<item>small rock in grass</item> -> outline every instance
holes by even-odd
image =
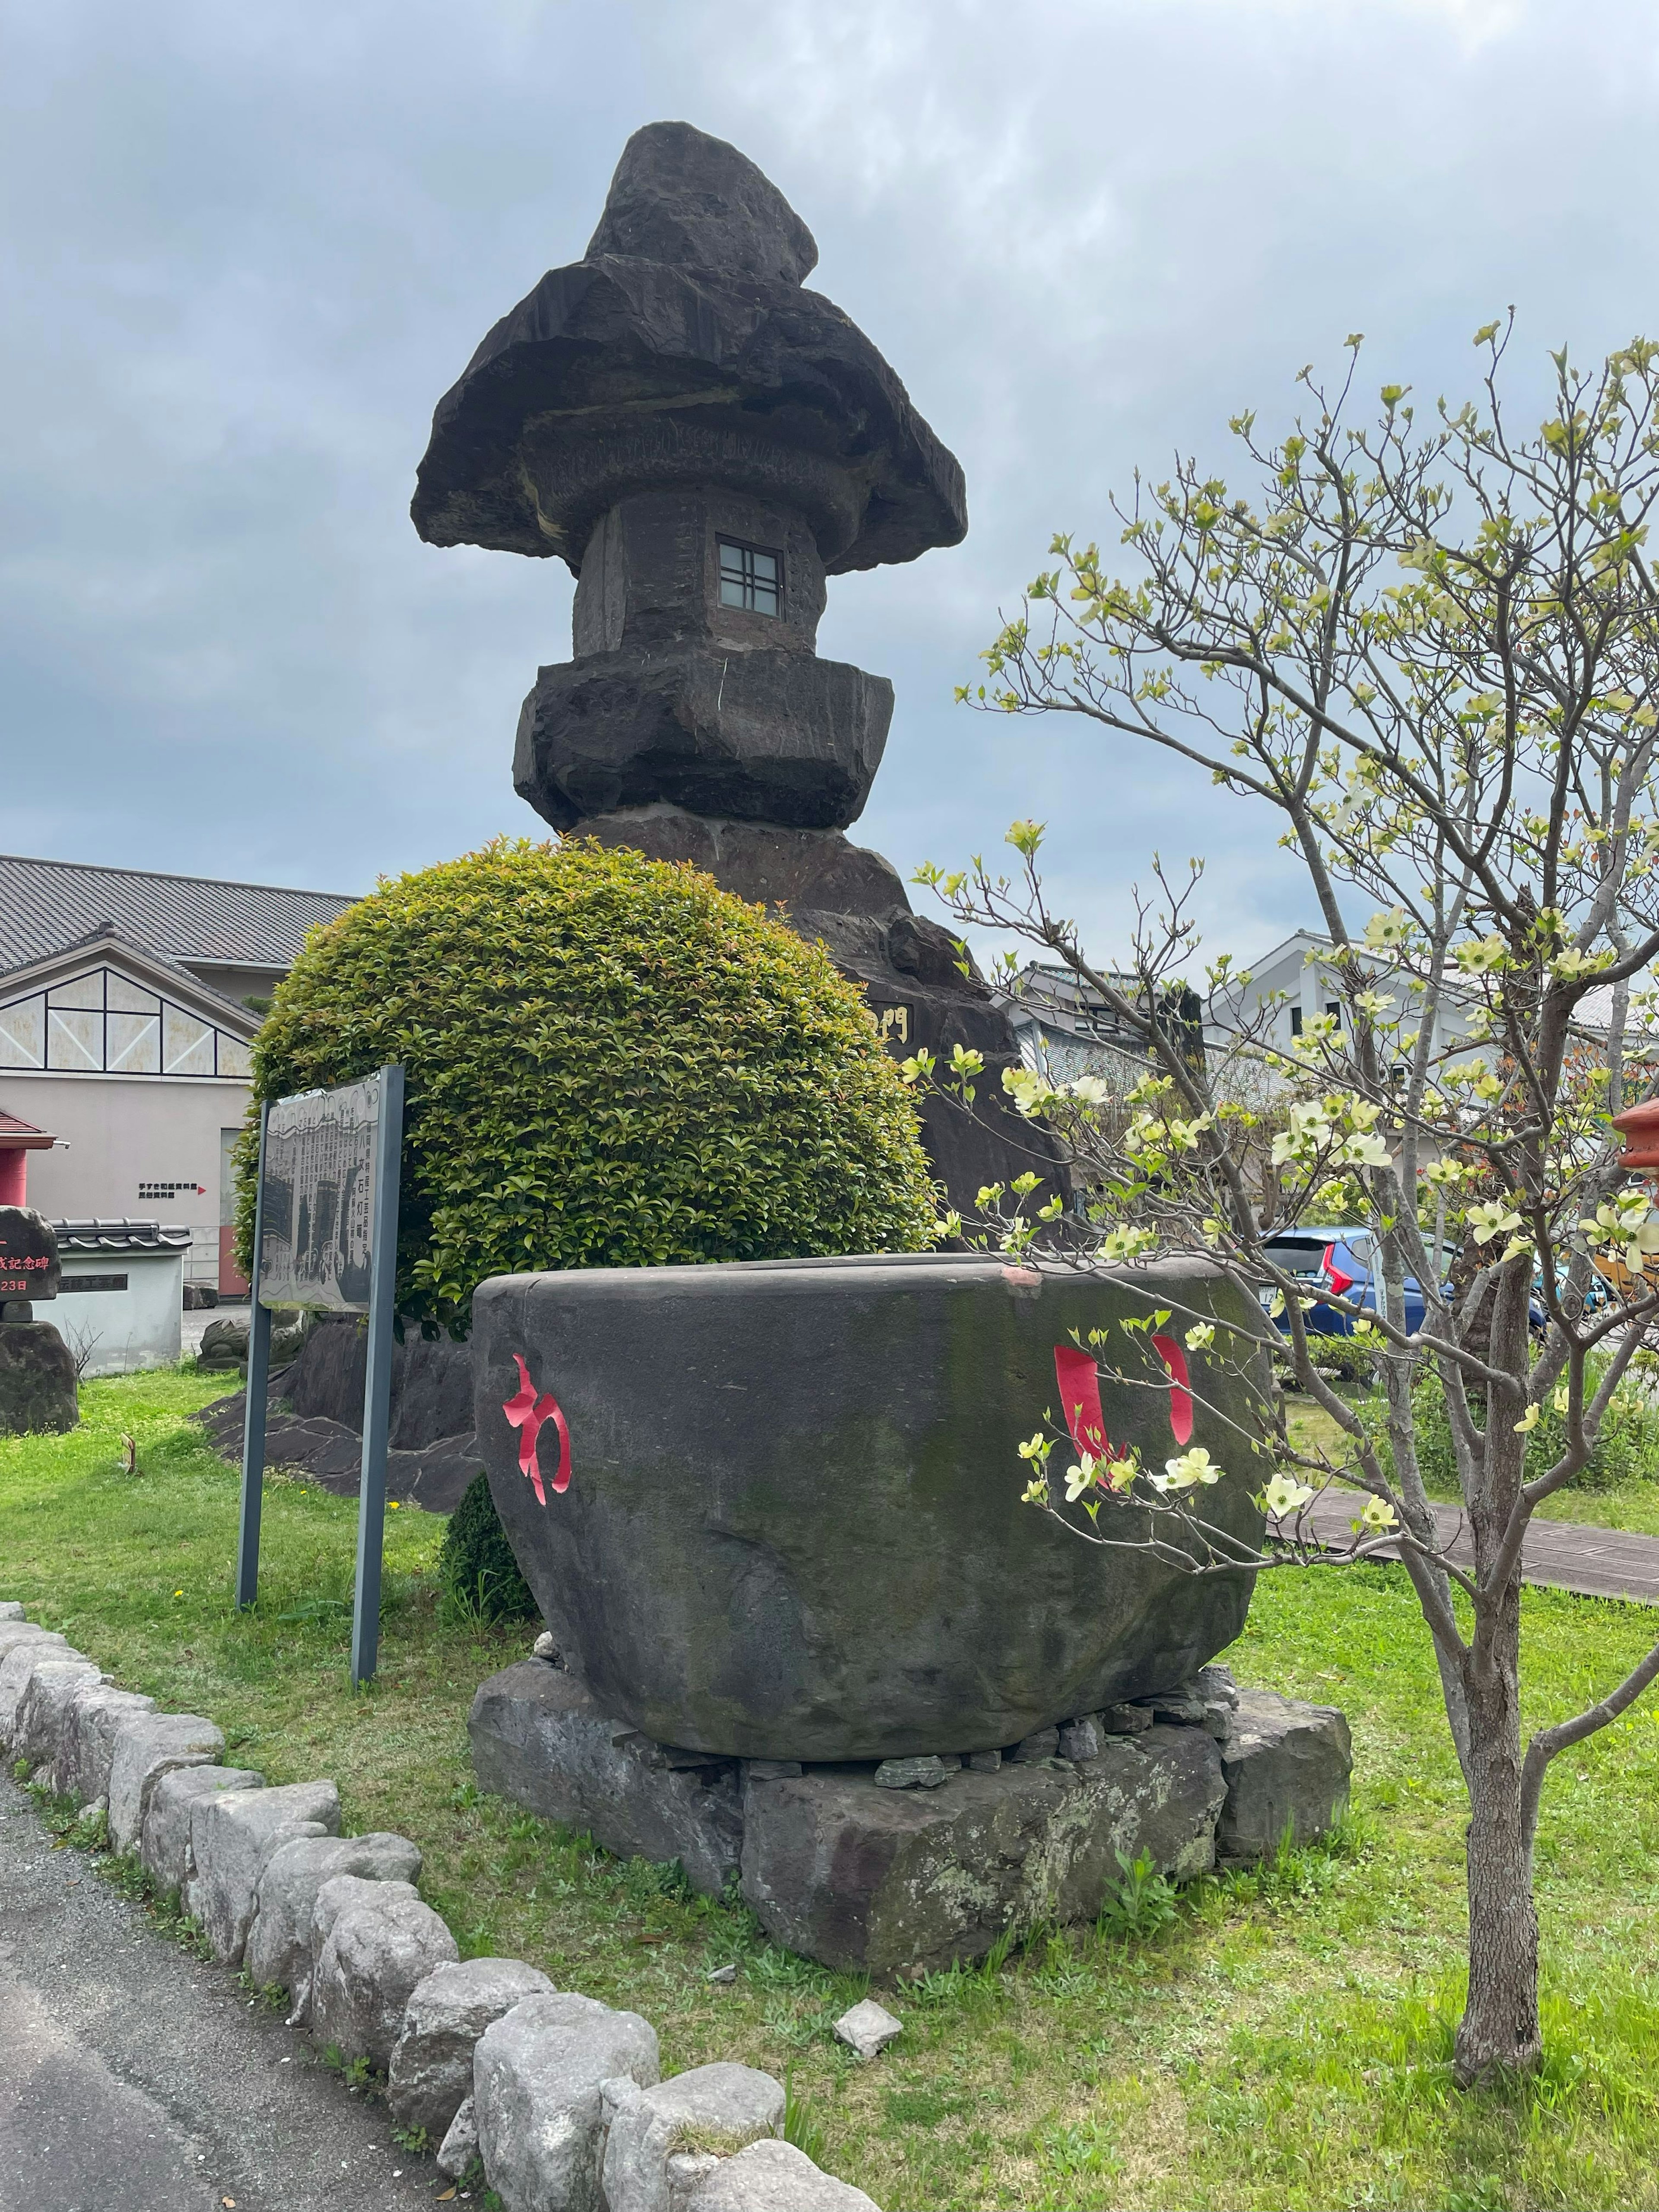
[[[997,1773],[1001,1768],[1003,1755],[1000,1747],[974,1752],[967,1755],[966,1764],[971,1771],[982,1773]]]
[[[685,2212],[879,2212],[873,2201],[862,2191],[823,2172],[793,2143],[765,2139],[720,2162],[686,2200]]]
[[[709,1972],[705,1978],[711,1984],[724,1985],[734,1983],[737,1978],[737,1967],[735,1963],[729,1963]]]
[[[164,1775],[180,1768],[216,1763],[222,1755],[225,1740],[217,1726],[202,1716],[157,1712],[131,1720],[118,1732],[112,1759],[109,1788],[109,1829],[112,1848],[122,1854],[138,1845],[155,1789]]]
[[[299,1836],[277,1844],[261,1869],[245,1954],[245,1968],[257,1987],[280,1985],[290,1993],[289,2026],[301,2026],[309,2018],[313,1952],[312,1933],[316,1899],[325,1883],[348,1875],[368,1881],[394,1882],[411,1891],[422,1869],[422,1853],[411,1841],[394,1833],[379,1832],[359,1837]]]
[[[330,1780],[251,1790],[214,1793],[196,1798],[191,1804],[189,1849],[191,1869],[183,1896],[187,1909],[199,1921],[217,1962],[240,1967],[257,1903],[258,1882],[276,1846],[295,1835],[337,1834],[340,1811],[337,1790]]]
[[[554,1665],[560,1663],[561,1655],[559,1648],[551,1633],[544,1631],[538,1636],[532,1648],[532,1656]]]
[[[1059,1729],[1055,1727],[1049,1727],[1032,1733],[1015,1746],[1006,1754],[1010,1764],[1030,1764],[1056,1755],[1059,1741]]]
[[[18,1601],[0,1601],[0,1622],[21,1621],[24,1618],[24,1606]]]
[[[860,2060],[872,2060],[902,2031],[902,2022],[872,1999],[867,1998],[852,2008],[834,2023],[835,2036],[853,2049]]]
[[[526,1998],[487,2028],[474,2053],[474,2097],[480,2152],[490,2185],[508,2212],[599,2212],[603,2118],[601,2084],[625,2074],[643,2088],[659,2081],[659,2060],[656,2032],[640,2016],[569,1992]]]
[[[526,1996],[554,1993],[554,1985],[544,1973],[522,1961],[487,1957],[439,1966],[419,1984],[410,1996],[391,2061],[387,2101],[394,2122],[406,2129],[424,2128],[430,2142],[441,2142],[471,2091],[474,2048],[487,2027]]]
[[[458,2182],[475,2158],[479,2155],[479,2141],[473,2095],[469,2093],[457,2111],[436,2154],[437,2171],[450,2182]]]
[[[257,1771],[205,1765],[175,1768],[160,1776],[150,1796],[139,1843],[140,1861],[159,1893],[182,1892],[192,1870],[190,1856],[190,1825],[195,1799],[214,1790],[246,1790],[264,1788],[264,1777]]]
[[[406,1887],[401,1883],[365,1883],[366,1894],[337,1914],[314,1969],[312,1987],[313,2033],[319,2045],[337,2045],[349,2063],[362,2057],[380,2069],[389,2067],[410,2001],[416,1989],[437,1968],[459,1958],[455,1940],[439,1914],[416,1897],[392,1893]]]
[[[674,2200],[702,2179],[703,2170],[669,2172],[676,2155],[731,2155],[757,2140],[778,2135],[787,2106],[785,2088],[771,2076],[741,2064],[714,2063],[690,2070],[659,2085],[642,2088],[627,2076],[605,2081],[600,2090],[605,2131],[600,2191],[608,2212],[679,2212]]]
[[[936,1754],[885,1759],[877,1765],[873,1778],[876,1787],[894,1790],[938,1788],[947,1780],[951,1769]]]
[[[1081,1716],[1064,1724],[1059,1731],[1058,1750],[1060,1757],[1073,1761],[1084,1762],[1099,1758],[1103,1736],[1095,1715]]]

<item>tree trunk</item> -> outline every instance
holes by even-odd
[[[1466,2087],[1498,2069],[1528,2069],[1541,2054],[1538,2002],[1538,1925],[1532,1891],[1531,1853],[1520,1806],[1522,1760],[1517,1692],[1519,1591],[1505,1592],[1490,1668],[1480,1674],[1468,1666],[1470,1820],[1466,1839],[1469,1929],[1468,2004],[1455,2040],[1455,2076]]]

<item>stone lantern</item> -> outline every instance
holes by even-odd
[[[550,273],[491,330],[436,412],[411,511],[422,538],[563,559],[576,575],[573,659],[542,668],[520,716],[514,787],[553,827],[704,867],[732,891],[775,908],[856,981],[895,1052],[976,1048],[991,1065],[977,1102],[989,1128],[935,1101],[925,1132],[935,1167],[957,1203],[1030,1166],[1058,1176],[1051,1144],[1004,1109],[997,1074],[1016,1054],[1009,1021],[945,929],[913,912],[897,871],[844,834],[862,811],[884,751],[894,699],[890,682],[815,653],[830,576],[909,559],[963,538],[968,523],[961,467],[915,410],[894,371],[848,316],[802,283],[817,259],[811,234],[772,184],[738,150],[682,123],[658,123],[629,140],[585,258]]]

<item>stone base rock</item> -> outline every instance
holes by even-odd
[[[747,1784],[743,1859],[743,1894],[770,1936],[841,1971],[887,1974],[915,1965],[933,1969],[983,1954],[1007,1929],[1094,1918],[1121,1873],[1117,1858],[1147,1852],[1159,1871],[1178,1881],[1192,1878],[1212,1864],[1215,1826],[1224,1793],[1217,1746],[1200,1730],[1155,1728],[1135,1740],[1115,1739],[1086,1766],[1055,1760],[955,1774],[943,1789],[925,1793],[878,1790],[867,1769],[821,1768],[793,1779]]]
[[[474,1767],[482,1786],[573,1829],[587,1832],[617,1856],[680,1862],[690,1882],[702,1893],[718,1896],[739,1865],[744,1828],[739,1764],[665,1748],[604,1714],[573,1675],[534,1659],[512,1666],[485,1681],[476,1694],[468,1720]]]
[[[1298,1701],[1262,1690],[1242,1689],[1238,1692],[1231,1732],[1220,1747],[1228,1796],[1217,1832],[1217,1861],[1228,1868],[1252,1863],[1269,1856],[1286,1839],[1302,1844],[1325,1832],[1346,1808],[1352,1763],[1351,1735],[1340,1710]]]
[[[62,1432],[78,1425],[78,1384],[75,1358],[55,1325],[44,1322],[8,1321],[0,1325],[0,1435]]]
[[[1298,1842],[1323,1833],[1345,1804],[1351,1753],[1341,1713],[1216,1682],[1136,1708],[1134,1732],[1108,1734],[1097,1716],[1048,1732],[1025,1759],[964,1765],[950,1758],[933,1788],[884,1787],[876,1763],[804,1766],[773,1760],[716,1761],[653,1743],[606,1717],[570,1674],[533,1659],[510,1667],[480,1686],[470,1717],[475,1771],[483,1787],[594,1838],[617,1855],[680,1861],[699,1889],[718,1894],[735,1866],[745,1899],[775,1940],[842,1971],[884,1975],[982,1956],[1007,1929],[1095,1918],[1121,1876],[1121,1862],[1146,1853],[1157,1870],[1178,1881],[1270,1855],[1288,1827]],[[1084,1756],[1058,1757],[1047,1750],[1048,1738],[1070,1742]],[[1152,1704],[1188,1717],[1176,1723],[1154,1717]]]
[[[301,1473],[335,1495],[356,1498],[361,1483],[362,1436],[356,1428],[318,1414],[301,1418],[275,1410],[267,1416],[266,1465]],[[386,1492],[388,1499],[441,1515],[452,1512],[483,1465],[470,1432],[438,1437],[417,1449],[393,1449],[387,1452]],[[245,1399],[239,1394],[211,1405],[195,1416],[219,1455],[234,1463],[241,1455]]]
[[[432,2144],[442,2145],[463,2105],[471,2098],[474,2047],[486,2028],[527,1996],[556,1993],[547,1976],[525,1962],[493,1957],[441,1965],[412,1991],[391,2062],[387,2102],[394,2121],[404,2129],[424,2128]]]

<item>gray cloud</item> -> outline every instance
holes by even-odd
[[[1460,392],[1472,381],[1471,330],[1514,300],[1530,359],[1565,337],[1589,355],[1645,322],[1656,275],[1645,168],[1655,105],[1656,25],[1637,0],[1578,7],[1396,0],[1106,0],[1099,6],[653,0],[566,8],[520,0],[284,0],[284,5],[3,0],[1,258],[12,338],[0,368],[0,618],[8,848],[344,888],[538,824],[509,787],[512,726],[536,664],[568,651],[568,580],[552,564],[422,547],[405,512],[432,406],[495,315],[586,240],[621,141],[643,119],[679,114],[738,142],[774,176],[814,228],[823,256],[813,282],[861,319],[967,468],[974,528],[963,548],[834,586],[823,649],[893,676],[901,698],[887,763],[859,834],[905,865],[994,848],[1013,814],[1048,815],[1056,878],[1109,954],[1146,854],[1207,854],[1212,933],[1247,954],[1304,917],[1291,872],[1265,865],[1249,809],[1086,730],[974,720],[949,699],[1057,526],[1105,533],[1108,489],[1188,446],[1226,469],[1225,417],[1243,404],[1287,414],[1295,369],[1365,330],[1367,374]]]

